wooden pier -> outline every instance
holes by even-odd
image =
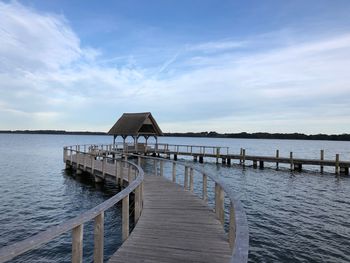
[[[129,155],[124,154],[124,160],[114,158],[115,153],[89,145],[81,146],[65,147],[63,159],[67,168],[74,170],[77,175],[83,176],[87,174],[92,175],[96,183],[102,183],[107,180],[121,185],[124,189],[113,197],[92,209],[72,219],[50,228],[32,237],[0,249],[0,263],[10,260],[26,252],[50,241],[64,233],[71,231],[72,235],[72,262],[77,263],[83,262],[83,239],[84,223],[94,219],[94,263],[102,263],[104,256],[104,221],[105,211],[120,202],[122,203],[122,238],[124,242],[117,252],[111,257],[110,262],[225,262],[237,263],[247,262],[249,246],[248,226],[245,213],[241,203],[219,177],[194,168],[194,167],[166,159],[139,155],[131,158],[137,160],[137,164],[127,160]],[[141,166],[142,162],[153,162],[153,173],[145,176]],[[193,192],[196,180],[202,187],[202,193],[199,199]],[[207,205],[209,193],[214,193],[215,206],[214,210]],[[171,165],[170,181],[165,178],[165,164]],[[215,183],[214,189],[210,189],[208,185],[209,180]],[[134,230],[130,229],[130,219],[136,224]],[[183,174],[183,182],[178,181],[178,174]],[[224,224],[228,225],[228,232],[224,232]],[[128,201],[133,194],[133,205]]]
[[[320,150],[320,159],[303,158],[299,158],[292,153],[291,151],[287,157],[280,156],[279,150],[276,150],[275,156],[260,156],[247,154],[246,150],[241,148],[239,154],[230,153],[229,147],[208,146],[186,145],[162,144],[146,144],[148,145],[137,143],[139,145],[122,143],[112,145],[100,145],[98,149],[104,149],[107,151],[123,154],[127,154],[134,153],[158,156],[162,155],[168,158],[174,157],[172,159],[177,160],[178,156],[185,156],[192,157],[194,161],[197,161],[203,163],[206,158],[216,159],[216,164],[220,162],[227,165],[232,165],[233,160],[237,160],[239,164],[243,166],[250,165],[254,168],[264,169],[266,163],[269,163],[273,165],[278,169],[280,164],[288,164],[291,171],[302,171],[303,167],[308,166],[315,166],[319,167],[320,172],[324,173],[324,167],[333,167],[335,175],[349,175],[350,161],[341,160],[339,153],[335,155],[333,160],[324,158],[324,150]]]
[[[190,191],[186,191],[179,185],[175,184],[160,176],[146,176],[144,184],[144,205],[142,215],[139,221],[130,236],[110,259],[108,263],[141,262],[206,262],[210,263],[215,262],[230,262],[231,254],[231,250],[222,226],[206,203],[195,196]]]

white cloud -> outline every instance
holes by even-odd
[[[181,47],[171,47],[171,50],[181,50],[163,59],[164,63],[152,68],[144,68],[128,63],[119,67],[111,66],[113,61],[106,58],[101,50],[89,47],[82,47],[79,38],[73,31],[64,17],[53,14],[42,13],[14,2],[6,3],[0,2],[0,38],[2,42],[0,46],[0,129],[22,128],[98,130],[107,127],[124,111],[152,111],[166,131],[215,130],[222,132],[249,131],[292,131],[329,132],[335,126],[335,132],[348,132],[349,123],[342,117],[349,114],[350,78],[347,71],[350,66],[350,34],[336,35],[331,37],[310,41],[294,39],[285,44],[278,40],[279,33],[236,41],[230,40],[214,41]],[[274,43],[273,47],[267,48],[269,42]],[[130,58],[136,59],[131,53]],[[331,124],[330,127],[321,123]],[[260,46],[264,42],[264,49]]]
[[[0,14],[1,18],[0,27],[0,36],[2,43],[0,46],[0,52],[3,62],[0,68],[0,72],[10,68],[26,71],[45,70],[49,69],[54,70],[73,62],[81,56],[82,51],[80,47],[79,39],[70,28],[64,18],[50,14],[40,14],[15,2],[7,4],[0,1]]]

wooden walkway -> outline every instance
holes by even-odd
[[[129,144],[121,148],[117,145],[112,151],[113,145],[105,145],[107,152],[125,154],[135,154],[139,153],[143,154],[164,155],[168,158],[172,155],[176,161],[178,156],[191,156],[196,161],[203,163],[205,158],[215,158],[217,163],[221,160],[223,164],[231,165],[231,160],[239,160],[239,164],[245,166],[246,162],[250,161],[253,167],[263,169],[265,163],[275,163],[278,170],[280,164],[290,164],[290,170],[301,171],[304,165],[319,166],[320,168],[320,172],[323,173],[325,167],[334,167],[335,171],[335,174],[340,174],[349,175],[350,167],[350,160],[341,160],[340,154],[336,154],[333,159],[325,159],[325,154],[324,150],[320,150],[320,159],[301,158],[295,157],[291,151],[288,157],[281,157],[278,149],[275,156],[267,156],[247,155],[245,149],[241,148],[240,154],[235,154],[229,153],[229,147],[227,147],[184,145],[162,144],[150,144],[146,147],[141,144],[142,147],[136,147]],[[102,144],[102,151],[104,148]]]
[[[146,176],[144,183],[144,201],[143,212],[130,236],[110,259],[108,263],[143,262],[230,262],[232,252],[227,241],[227,237],[221,224],[216,218],[214,212],[209,208],[205,202],[197,197],[189,191],[185,191],[182,186],[171,182],[165,178],[160,176]]]

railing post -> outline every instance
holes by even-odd
[[[293,168],[293,152],[290,152],[290,169],[292,172]]]
[[[232,203],[230,203],[230,209],[229,226],[229,243],[231,250],[234,246],[235,242],[235,218],[234,207]]]
[[[83,157],[83,166],[84,172],[86,169],[86,158],[87,156],[84,150]]]
[[[131,170],[132,168],[130,164],[128,164],[128,184],[130,184],[132,180],[131,177]]]
[[[184,181],[184,189],[188,189],[188,168],[190,167],[185,166],[185,170]]]
[[[220,149],[218,146],[216,149],[216,163],[219,163],[219,159],[218,161],[220,154]]]
[[[64,149],[63,152],[63,162],[67,161],[66,160],[67,151],[66,147],[62,148]]]
[[[121,161],[119,165],[119,173],[120,183],[122,186],[124,181],[123,168],[123,162]]]
[[[118,163],[116,159],[114,159],[115,169],[115,177],[116,183],[118,186]]]
[[[122,201],[122,238],[123,242],[128,238],[129,234],[129,195],[126,195]]]
[[[154,161],[154,175],[157,176],[158,175],[157,166],[157,162],[155,158]]]
[[[83,255],[83,224],[82,224],[72,229],[72,263],[82,263]]]
[[[177,163],[173,162],[172,173],[172,182],[176,183],[176,164]]]
[[[94,230],[94,263],[103,263],[104,251],[104,212],[102,212],[102,213],[95,217]]]
[[[126,153],[124,157],[125,163],[125,168],[127,165],[128,157]]]
[[[141,157],[140,156],[136,157],[138,158],[138,166],[141,167]]]
[[[246,150],[244,149],[242,149],[242,159],[243,157],[242,162],[243,167],[245,167],[245,160]]]
[[[336,154],[335,165],[335,174],[338,175],[339,175],[339,154]]]
[[[324,169],[323,163],[322,163],[324,159],[324,150],[321,150],[320,153],[321,156],[320,157],[321,164],[320,167],[320,172],[323,173]]]
[[[277,148],[276,153],[276,159],[279,159],[279,151]],[[279,163],[280,162],[276,161],[276,169],[279,169]]]
[[[203,173],[203,184],[202,189],[203,187],[202,194],[202,199],[205,201],[207,201],[208,197],[207,190],[207,175]]]
[[[221,187],[218,183],[215,183],[215,208],[216,216],[221,223],[222,224],[224,224],[224,192]]]
[[[194,178],[193,177],[194,171],[192,167],[190,169],[190,191],[193,192],[194,190]]]
[[[140,211],[142,211],[143,207],[143,190],[144,192],[143,188],[144,190],[143,186],[143,182],[141,182],[140,187]]]
[[[91,165],[91,170],[92,176],[94,174],[95,166],[95,160],[94,156],[92,156],[91,161],[92,162]]]
[[[242,164],[242,158],[243,152],[243,148],[240,148],[240,155],[239,164]]]
[[[135,205],[134,212],[135,210],[134,217],[134,221],[136,224],[140,216],[141,208],[140,203],[141,205],[141,196],[140,198],[141,190],[141,186],[139,185],[135,190],[135,202],[134,207]]]
[[[163,176],[164,170],[164,163],[161,159],[160,164],[160,176]]]
[[[105,162],[106,158],[102,156],[102,176],[104,179],[105,173],[105,166],[106,166]]]

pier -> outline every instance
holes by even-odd
[[[94,220],[94,262],[102,263],[104,256],[104,219],[105,211],[122,202],[122,238],[124,242],[108,262],[139,262],[142,258],[150,261],[173,262],[247,262],[248,258],[249,242],[248,227],[245,213],[241,203],[235,198],[235,194],[216,176],[177,161],[155,157],[129,154],[120,159],[115,153],[106,151],[91,145],[65,147],[63,157],[67,169],[72,169],[77,176],[92,176],[96,183],[112,182],[123,187],[122,191],[101,204],[72,219],[50,228],[32,237],[0,249],[0,262],[5,262],[42,245],[49,242],[61,234],[68,232],[72,232],[72,262],[77,263],[83,262],[83,238],[84,224],[91,220]],[[207,205],[209,193],[214,193],[215,204],[214,209]],[[145,174],[141,167],[143,163],[151,163],[153,169]],[[195,195],[194,189],[197,184],[201,184],[201,196]],[[135,223],[135,228],[131,229],[130,224],[131,220]],[[172,167],[169,175],[169,168],[165,172],[165,165]],[[209,180],[214,184],[214,188],[210,189]],[[224,224],[228,226],[225,232]],[[166,175],[172,179],[165,179]],[[130,202],[131,197],[135,202]]]
[[[162,156],[166,158],[172,158],[176,161],[179,156],[191,157],[195,161],[202,163],[207,159],[214,159],[216,163],[220,163],[230,166],[235,159],[242,166],[250,165],[254,168],[264,169],[266,163],[274,165],[278,169],[280,164],[288,164],[291,171],[302,171],[303,167],[308,166],[315,166],[319,167],[319,172],[324,173],[324,167],[333,167],[335,175],[349,175],[350,161],[345,161],[340,159],[340,155],[336,154],[333,160],[324,158],[324,150],[320,150],[320,159],[302,158],[296,157],[291,151],[288,156],[280,156],[279,150],[276,151],[274,156],[260,156],[247,154],[246,150],[242,148],[240,149],[238,154],[231,153],[229,147],[213,146],[185,145],[181,145],[158,143],[152,144],[139,143],[136,145],[133,143],[114,143],[116,144],[104,145],[96,145],[96,147],[103,151],[112,152],[116,154],[141,154],[157,156]]]

